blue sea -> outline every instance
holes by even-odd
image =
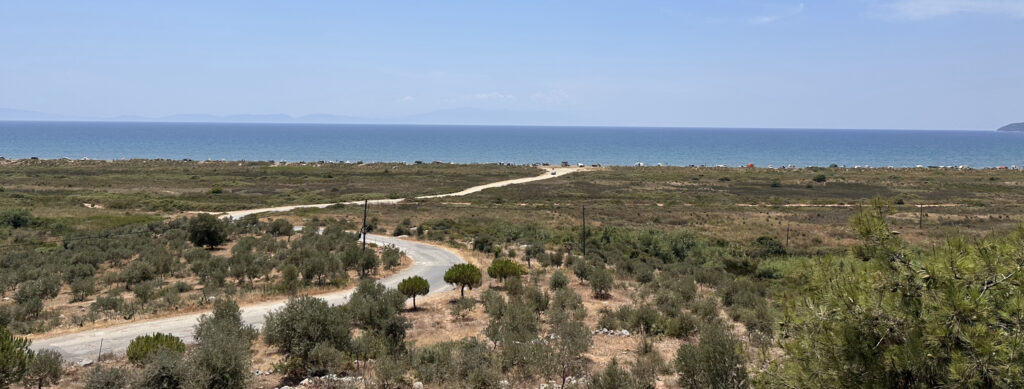
[[[775,129],[586,127],[305,124],[82,122],[0,122],[0,158],[30,158],[112,159],[153,158],[207,160],[423,162],[487,163],[494,162],[523,163],[576,163],[614,165],[654,164],[687,165],[827,166],[834,163],[841,166],[908,167],[923,165],[986,167],[1024,166],[1024,134],[989,131]]]

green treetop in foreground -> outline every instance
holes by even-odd
[[[1020,292],[1024,274],[1024,228],[1007,235],[983,239],[951,238],[943,247],[925,251],[912,249],[892,231],[885,220],[889,208],[877,200],[872,209],[859,213],[851,223],[864,243],[852,249],[852,257],[823,259],[806,274],[808,278],[805,294],[789,301],[789,312],[783,331],[785,355],[759,379],[765,387],[880,387],[903,388],[936,387],[1024,387],[1024,296]]]
[[[453,266],[445,273],[444,278],[445,282],[460,286],[460,293],[461,297],[464,297],[464,289],[468,287],[471,288],[480,286],[482,282],[482,272],[476,267],[469,264],[458,264]]]
[[[416,295],[426,295],[429,291],[430,286],[427,280],[419,276],[414,276],[405,279],[399,283],[397,287],[398,291],[407,297],[413,299],[413,309],[416,310]]]

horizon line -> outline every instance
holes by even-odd
[[[526,128],[590,128],[613,129],[659,129],[682,130],[702,129],[721,130],[789,130],[810,131],[814,130],[837,131],[918,131],[1000,132],[996,130],[976,129],[940,129],[918,128],[869,128],[821,127],[740,127],[718,126],[658,125],[649,126],[637,125],[627,125],[545,124],[510,124],[476,123],[414,123],[392,122],[291,122],[227,121],[196,121],[186,120],[182,121],[166,120],[117,120],[112,118],[96,119],[6,119],[0,118],[0,123],[105,123],[122,124],[131,123],[154,124],[223,124],[324,126],[336,125],[345,126],[410,126],[433,127],[503,127]]]

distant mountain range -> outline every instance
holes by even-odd
[[[998,131],[1003,131],[1008,132],[1012,131],[1017,132],[1024,132],[1024,122],[1020,122],[1022,123],[1013,123],[1002,127],[997,130]]]
[[[14,109],[0,108],[0,121],[105,121],[128,122],[183,122],[248,123],[311,123],[334,124],[434,124],[465,125],[567,125],[574,124],[573,116],[558,112],[533,111],[492,110],[472,108],[461,108],[440,110],[411,115],[375,118],[327,114],[313,114],[298,116],[283,114],[241,114],[233,115],[181,114],[152,117],[132,115],[125,115],[113,117],[85,117],[54,114]]]

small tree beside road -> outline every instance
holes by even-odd
[[[460,296],[465,298],[464,291],[466,287],[471,288],[480,286],[482,283],[482,272],[476,267],[469,264],[458,264],[453,266],[445,273],[444,278],[445,282],[451,284],[460,286]]]
[[[429,282],[425,279],[419,276],[414,276],[405,279],[398,284],[398,291],[409,298],[413,298],[413,309],[416,310],[416,295],[426,295],[429,291]]]

